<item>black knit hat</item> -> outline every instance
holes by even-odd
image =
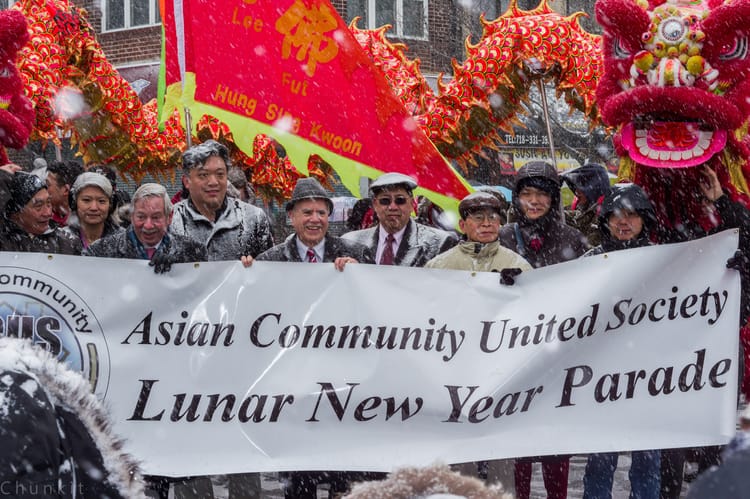
[[[6,216],[16,213],[21,211],[28,202],[41,190],[47,188],[46,184],[42,179],[35,175],[24,172],[16,172],[11,180],[9,187],[10,198],[5,209]]]
[[[333,210],[333,202],[331,201],[329,192],[323,188],[316,178],[309,177],[305,177],[298,180],[293,191],[292,196],[286,204],[286,210],[287,212],[292,210],[298,201],[311,199],[321,199],[325,201],[328,207],[329,215]]]

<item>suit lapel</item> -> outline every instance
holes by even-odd
[[[421,248],[419,244],[416,224],[411,218],[407,225],[400,245],[394,259],[394,265],[403,266],[412,266],[421,252]]]
[[[296,234],[287,239],[284,250],[286,254],[288,261],[293,262],[302,262],[297,246],[296,239],[297,241]]]

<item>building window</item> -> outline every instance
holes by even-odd
[[[103,31],[109,31],[155,25],[161,22],[158,0],[103,0]]]
[[[17,3],[17,0],[0,0],[0,10],[5,10],[16,3]]]
[[[349,21],[356,16],[362,17],[359,27],[373,29],[389,23],[394,28],[389,32],[390,35],[399,38],[406,38],[427,40],[428,36],[427,24],[428,12],[428,0],[347,0],[347,17]]]

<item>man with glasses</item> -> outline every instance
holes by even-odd
[[[464,239],[456,246],[428,261],[424,268],[449,269],[500,273],[500,282],[504,284],[514,284],[513,277],[523,271],[532,270],[531,265],[520,255],[500,245],[498,238],[503,212],[502,203],[490,192],[477,191],[463,198],[459,205],[459,228],[464,234]],[[466,475],[485,479],[492,483],[499,482],[508,490],[513,490],[514,478],[514,460],[508,459],[469,463],[453,466],[457,470]]]
[[[370,196],[379,223],[376,227],[350,232],[342,238],[364,244],[375,254],[376,263],[382,265],[393,265],[415,267],[423,267],[425,263],[439,254],[455,246],[457,239],[453,234],[417,223],[410,217],[414,207],[413,191],[417,186],[417,182],[412,177],[397,173],[387,173],[375,180],[370,187]]]
[[[514,284],[513,276],[532,268],[522,256],[500,245],[498,238],[504,208],[500,200],[488,192],[478,191],[463,198],[458,206],[459,221],[458,226],[464,234],[464,239],[456,246],[437,256],[425,264],[425,268],[438,269],[468,270],[476,272],[500,272],[500,282],[504,284]],[[455,469],[465,475],[482,478],[494,483],[499,482],[509,489],[513,489],[513,459],[508,459],[458,464]]]
[[[479,191],[468,195],[459,203],[459,228],[464,234],[464,240],[453,248],[437,256],[426,263],[425,268],[434,268],[464,270],[488,272],[501,272],[505,269],[531,270],[531,265],[520,255],[500,245],[498,239],[501,224],[502,206],[499,200],[488,192]]]

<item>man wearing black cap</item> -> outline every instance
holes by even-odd
[[[456,246],[428,261],[424,268],[435,268],[492,272],[500,272],[504,269],[517,268],[524,271],[532,268],[526,260],[516,253],[500,245],[498,239],[503,212],[502,205],[498,199],[488,192],[478,191],[466,196],[459,204],[459,228],[464,234],[465,239]]]
[[[0,238],[0,251],[34,252],[79,255],[81,251],[80,242],[64,234],[60,229],[50,227],[50,221],[52,217],[52,208],[46,184],[37,176],[22,172],[15,172],[8,186],[10,197],[5,207],[4,221]]]
[[[459,205],[459,228],[464,234],[464,240],[457,245],[427,262],[425,268],[449,269],[485,272],[497,272],[501,274],[500,282],[513,285],[513,276],[523,271],[531,270],[529,263],[516,253],[500,245],[498,239],[504,208],[501,202],[490,192],[478,191],[464,197]],[[463,474],[486,479],[491,482],[500,482],[506,487],[512,489],[514,477],[513,460],[495,460],[488,462],[464,463],[454,467]]]
[[[295,232],[282,243],[277,245],[258,256],[257,260],[297,262],[334,262],[337,269],[343,270],[345,263],[373,263],[373,258],[368,248],[361,244],[327,234],[329,222],[328,218],[333,209],[333,204],[327,191],[313,178],[300,178],[297,183],[291,198],[286,205],[286,211]]]
[[[453,234],[417,223],[410,217],[414,208],[413,191],[417,186],[417,182],[412,177],[397,173],[388,173],[381,176],[370,184],[370,193],[373,207],[378,219],[378,226],[371,228],[350,232],[341,237],[366,245],[374,254],[376,263],[382,265],[393,265],[415,267],[423,267],[425,263],[439,254],[455,246],[457,239]]]

